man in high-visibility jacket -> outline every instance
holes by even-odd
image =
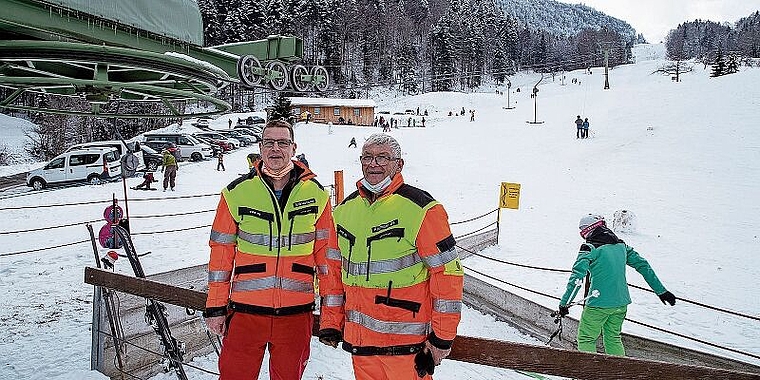
[[[318,268],[327,273],[328,280],[320,284],[321,306],[320,342],[336,347],[342,339],[342,348],[351,353],[355,377],[359,380],[408,380],[431,379],[434,369],[450,352],[460,319],[463,278],[463,272],[444,207],[424,191],[404,183],[401,173],[404,164],[399,143],[388,134],[374,134],[364,143],[360,159],[364,177],[357,184],[358,189],[335,208],[336,235],[327,254],[327,268]]]
[[[262,158],[250,173],[238,178],[222,190],[210,238],[211,255],[208,268],[208,296],[204,315],[207,326],[213,332],[224,337],[219,366],[220,380],[257,379],[266,348],[270,351],[270,379],[296,380],[301,378],[309,356],[314,306],[314,276],[317,265],[324,267],[327,246],[334,229],[328,192],[314,179],[315,175],[305,166],[292,159],[296,150],[292,126],[285,121],[272,121],[264,128],[260,145]]]

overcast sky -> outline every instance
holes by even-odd
[[[760,10],[760,0],[582,0],[558,0],[562,2],[574,4],[581,3],[594,8],[609,15],[623,20],[629,23],[651,43],[656,43],[662,41],[670,30],[675,28],[680,23],[698,19],[732,23],[743,17],[749,16],[753,12]]]

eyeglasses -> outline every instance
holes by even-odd
[[[362,164],[367,165],[371,164],[374,161],[375,164],[381,166],[387,165],[391,161],[399,160],[396,158],[385,155],[380,155],[378,156],[361,156],[359,157]]]
[[[263,147],[268,148],[272,148],[276,143],[279,148],[286,148],[293,144],[293,141],[285,139],[263,139],[262,142]]]

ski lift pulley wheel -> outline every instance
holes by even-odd
[[[328,73],[325,67],[321,66],[313,66],[312,69],[312,77],[315,89],[321,92],[326,90],[329,85],[329,78]]]
[[[277,91],[282,91],[287,87],[288,83],[288,71],[286,66],[282,62],[276,61],[272,61],[267,64],[267,70],[268,72],[266,76],[270,79],[268,83],[271,88]]]
[[[307,68],[302,65],[294,65],[291,70],[291,83],[294,90],[302,92],[307,90],[311,84],[309,73]]]
[[[259,60],[255,57],[251,55],[247,55],[240,58],[237,65],[237,71],[239,79],[247,86],[252,87],[259,86],[263,78],[263,68]]]

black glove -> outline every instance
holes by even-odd
[[[667,291],[658,296],[662,302],[664,304],[669,303],[672,307],[676,302],[676,298],[671,292]]]
[[[342,339],[342,333],[335,329],[329,328],[327,329],[323,329],[318,332],[318,337],[320,342],[326,345],[331,346],[336,349],[338,344]]]
[[[434,359],[432,354],[429,350],[421,349],[416,355],[414,359],[415,365],[415,369],[417,373],[420,378],[424,377],[427,374],[433,375],[435,367]]]
[[[563,317],[569,314],[569,306],[564,305],[560,305],[558,311],[558,313],[559,317]]]

